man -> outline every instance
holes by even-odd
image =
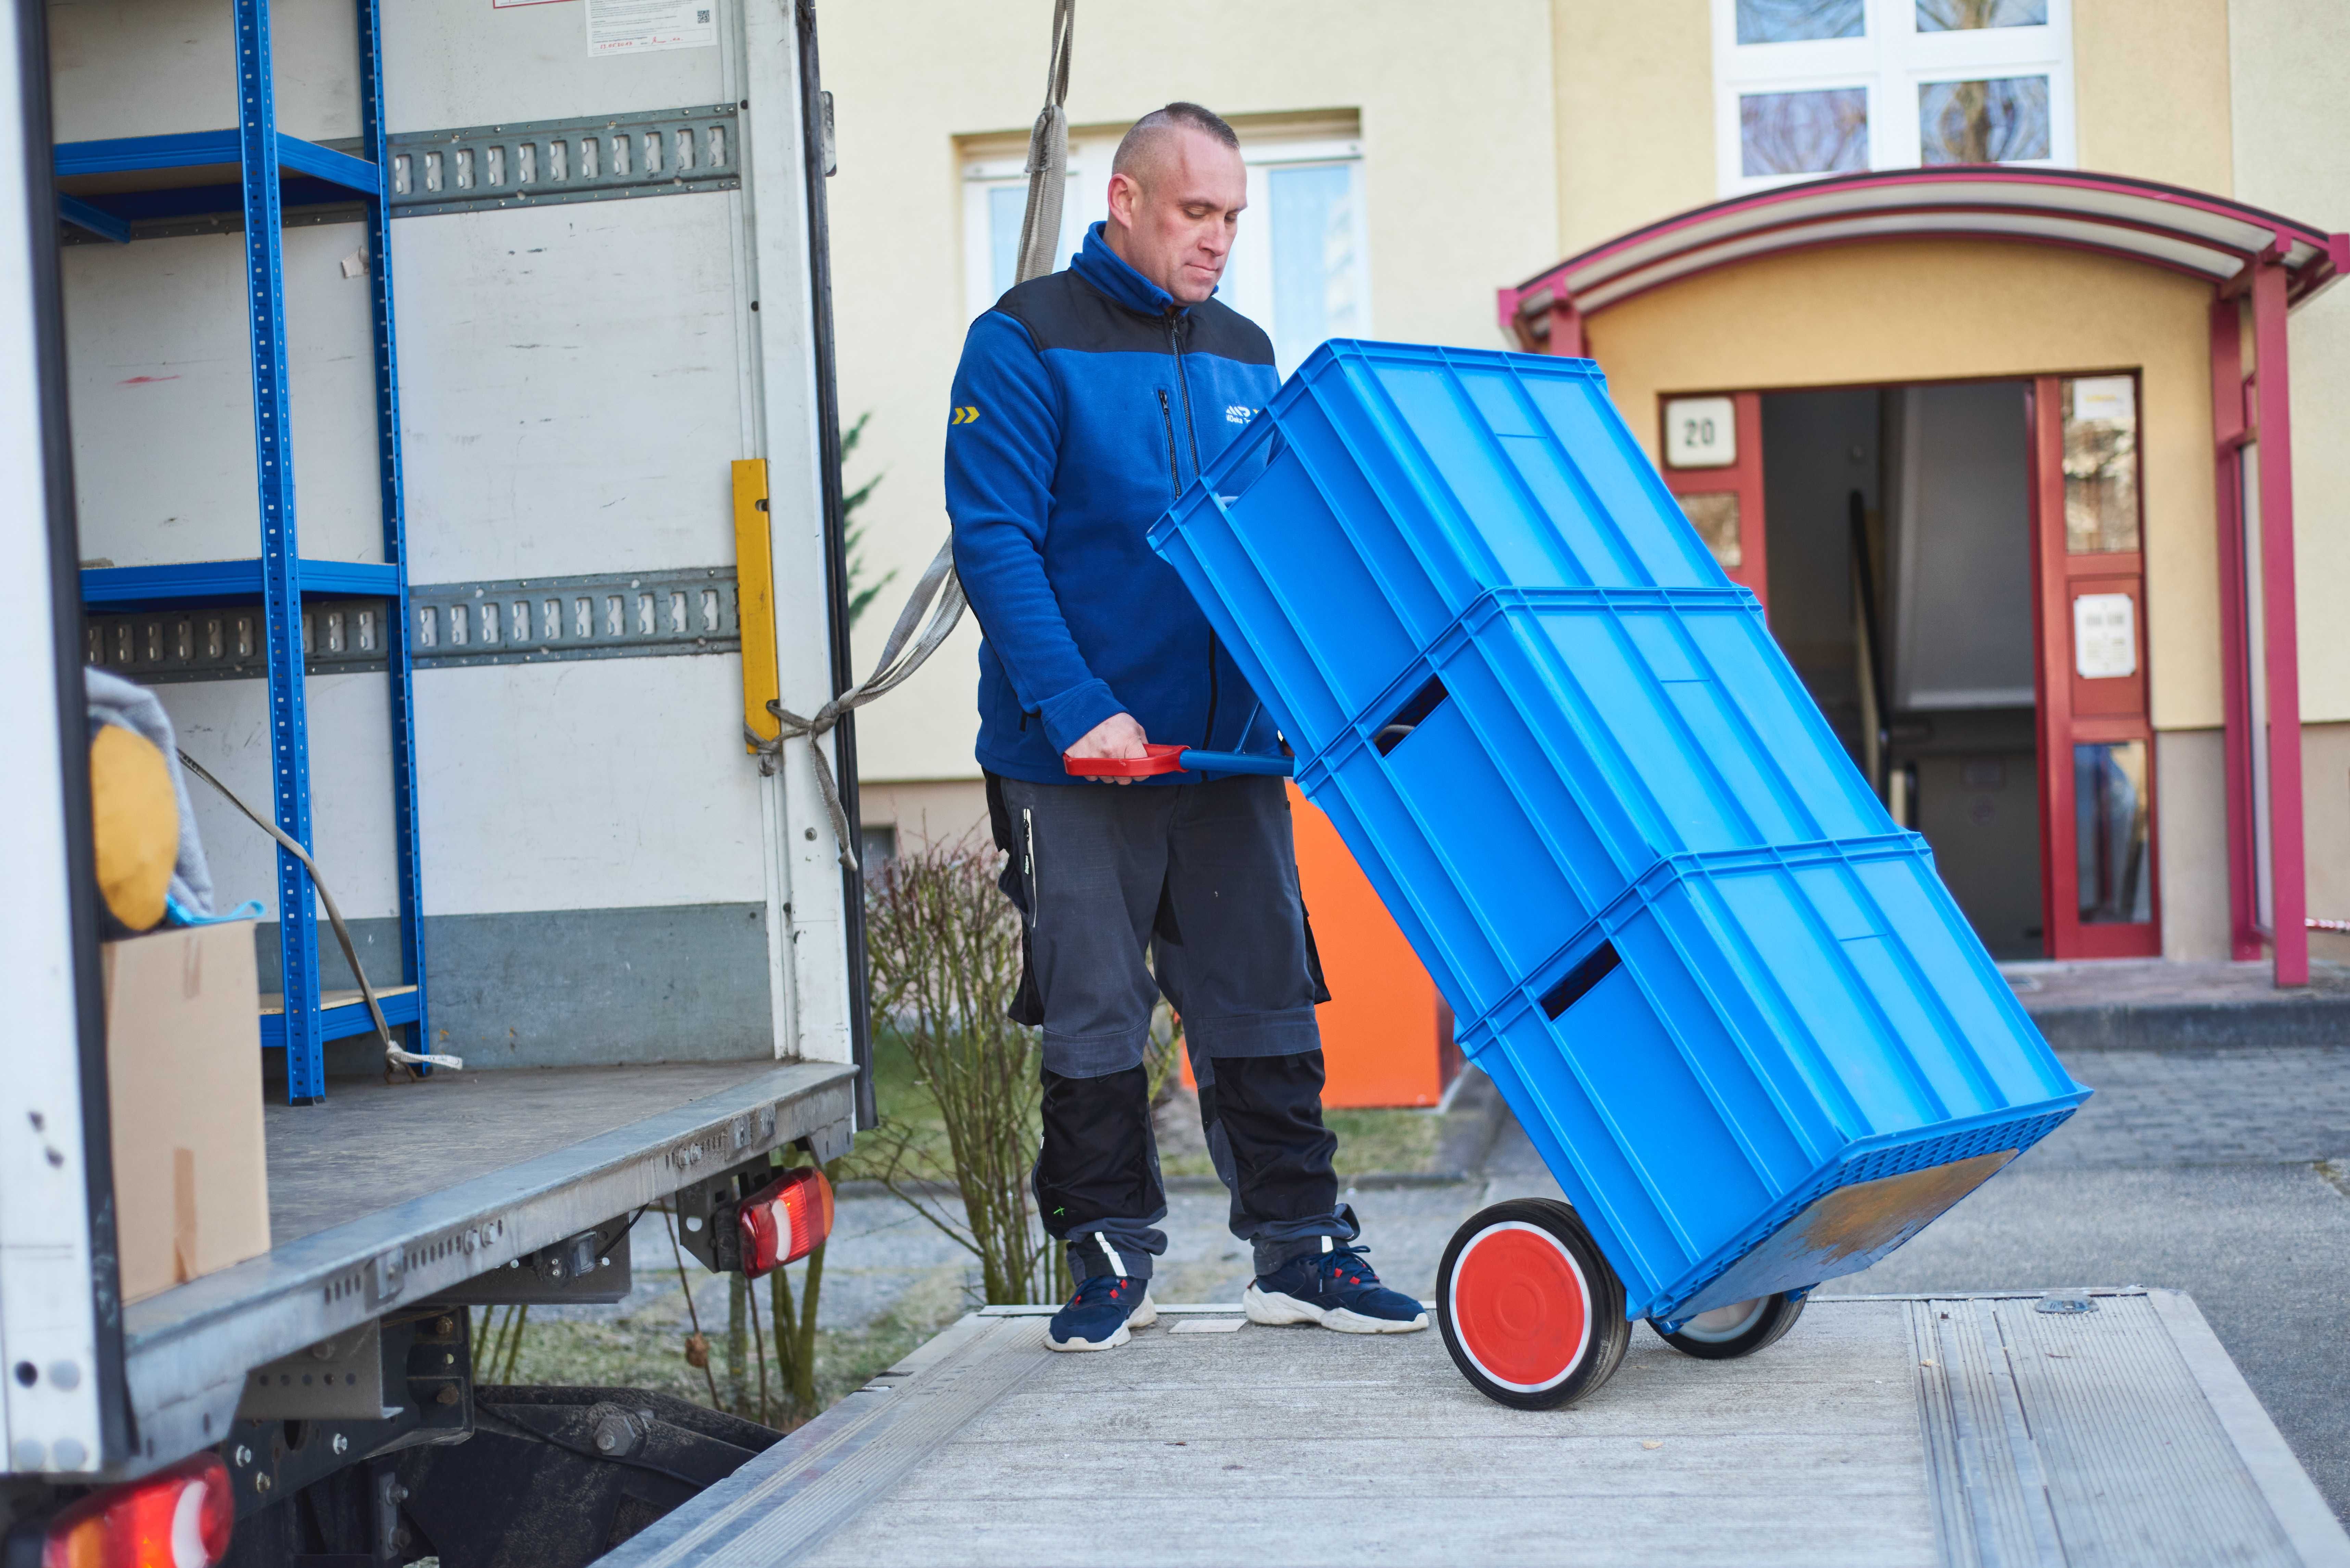
[[[1325,998],[1299,893],[1285,791],[1278,778],[1171,774],[1120,789],[1071,778],[1063,757],[1139,758],[1146,739],[1279,755],[1272,723],[1177,576],[1149,549],[1144,531],[1262,410],[1278,383],[1264,332],[1213,299],[1246,198],[1246,173],[1231,127],[1199,105],[1177,102],[1139,119],[1115,153],[1106,223],[1095,224],[1068,270],[1018,285],[972,327],[953,389],[945,470],[957,568],[982,627],[979,742],[996,844],[1010,853],[1002,885],[1024,919],[1027,968],[1014,1017],[1044,1027],[1043,1141],[1034,1185],[1048,1232],[1066,1245],[1076,1294],[1052,1321],[1046,1343],[1057,1351],[1113,1349],[1157,1316],[1147,1290],[1166,1207],[1150,1125],[1144,1054],[1158,992],[1180,1012],[1213,1162],[1232,1194],[1231,1228],[1254,1249],[1246,1311],[1259,1324],[1314,1323],[1350,1332],[1405,1332],[1427,1325],[1419,1303],[1382,1286],[1362,1256],[1353,1211],[1340,1203],[1320,1106],[1323,1064],[1314,1004]]]

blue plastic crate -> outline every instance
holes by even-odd
[[[2063,1121],[2085,1097],[2045,1045],[1943,887],[1922,840],[1899,833],[1836,846],[1679,856],[1659,865],[1459,1038],[1464,1053],[1488,1071],[1625,1283],[1632,1315],[1673,1318],[1865,1269]]]
[[[1222,631],[1254,687],[1303,755],[1324,745],[1485,591],[1503,587],[1731,588],[1614,409],[1596,365],[1584,360],[1392,344],[1332,341],[1315,350],[1274,396],[1248,435],[1227,449],[1149,535]]]
[[[2063,1120],[2082,1099],[1936,877],[1923,841],[1893,826],[1770,638],[1752,595],[1724,578],[1614,410],[1590,362],[1405,346],[1333,342],[1317,350],[1272,400],[1252,436],[1223,456],[1149,533],[1228,642],[1299,754],[1299,785],[1329,816],[1462,1021],[1461,1043],[1492,1075],[1626,1284],[1630,1313],[1668,1319],[1862,1269]]]
[[[1360,713],[1298,767],[1300,788],[1332,816],[1423,952],[1459,1015],[1472,1020],[1663,856],[1866,837],[1896,830],[1770,638],[1751,592],[1726,587],[1665,589],[1547,588],[1485,592]]]

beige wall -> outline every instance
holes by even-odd
[[[2224,195],[2231,191],[2229,0],[2074,0],[2073,13],[2077,163],[2083,169],[2156,180]]]
[[[974,778],[941,781],[892,783],[860,780],[860,821],[868,826],[894,826],[900,851],[928,844],[951,844],[972,836],[984,843],[990,828],[983,783]]]
[[[2157,736],[2158,867],[2163,955],[2181,961],[2223,961],[2229,959],[2230,938],[2223,732],[2215,729],[2166,731]]]
[[[1710,0],[1647,0],[1634,6],[1613,0],[1554,0],[1551,46],[1555,64],[1558,230],[1556,260],[1666,215],[1713,201],[1716,193]],[[1494,284],[1516,283],[1527,274],[1494,274]]]
[[[2336,0],[2232,0],[2230,8],[2234,82],[2232,139],[2237,198],[2334,231],[2350,229],[2350,140],[2340,130],[2344,82],[2350,78],[2350,7]],[[2307,722],[2350,720],[2350,657],[2345,656],[2336,606],[2350,595],[2350,285],[2339,284],[2292,315],[2290,349],[2293,417],[2294,504],[2303,715]],[[2321,841],[2311,820],[2312,877],[2322,857],[2338,863],[2350,856],[2350,834]]]
[[[1589,339],[1628,422],[1654,456],[1659,393],[1832,385],[2138,368],[2142,372],[2149,663],[2155,725],[2169,730],[2220,723],[2208,355],[2208,287],[2172,273],[2069,251],[1986,242],[1921,241],[1825,249],[1777,256],[1660,289],[1593,317]]]
[[[2304,826],[2307,844],[2307,912],[2314,918],[2350,921],[2350,724],[2330,723],[2305,726],[2303,732]],[[2350,963],[2350,935],[2311,932],[2312,957]]]
[[[1414,0],[1361,0],[1339,9],[1308,0],[1178,0],[1150,6],[1097,5],[1078,14],[1068,108],[1073,124],[1121,124],[1173,98],[1192,98],[1231,116],[1347,109],[1360,112],[1368,215],[1372,331],[1382,337],[1483,346],[1497,344],[1492,288],[1555,259],[1557,234],[1548,0],[1480,0],[1473,17],[1442,18]],[[874,415],[848,479],[885,474],[869,509],[868,560],[900,575],[857,629],[860,669],[873,657],[904,590],[945,535],[940,458],[950,381],[966,326],[957,137],[1026,130],[1040,107],[1050,0],[973,5],[938,0],[827,7],[821,45],[826,82],[835,95],[839,171],[829,185],[842,409]],[[967,627],[914,681],[859,716],[860,764],[868,781],[972,777],[975,634]]]

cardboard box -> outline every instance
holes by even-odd
[[[254,928],[249,920],[163,931],[103,945],[118,1248],[121,1297],[130,1303],[265,1252],[270,1248]]]

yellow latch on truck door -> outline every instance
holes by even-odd
[[[732,464],[734,528],[737,551],[737,608],[743,688],[744,723],[750,733],[771,742],[777,737],[781,725],[767,706],[780,696],[774,599],[771,532],[766,461],[736,459]],[[757,750],[746,736],[746,753]]]

